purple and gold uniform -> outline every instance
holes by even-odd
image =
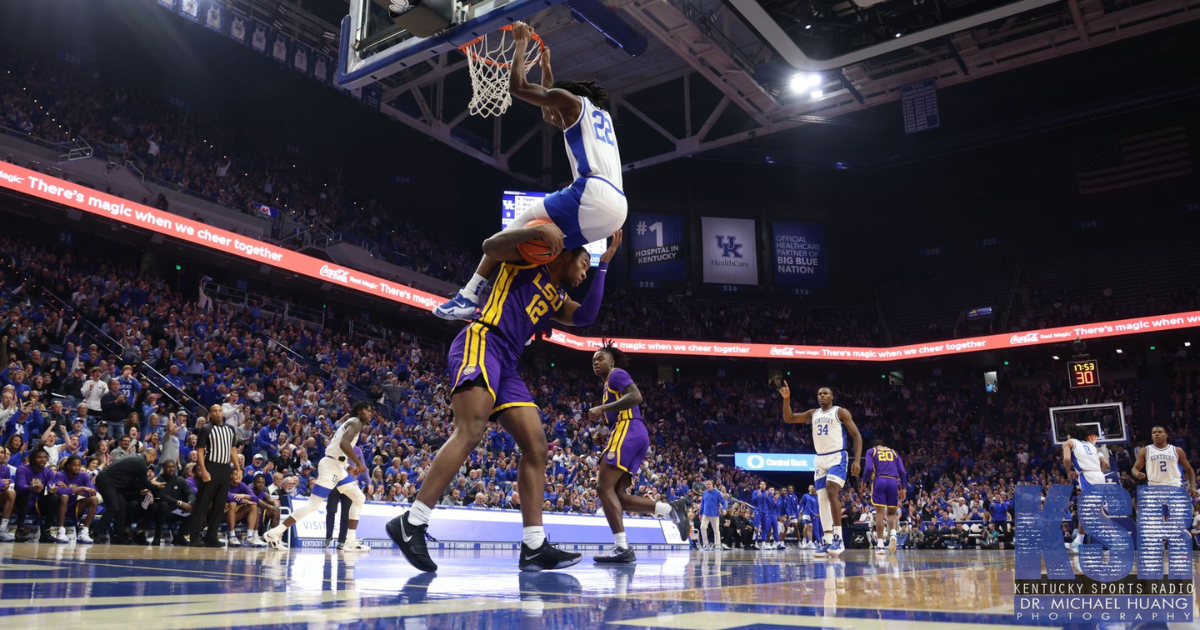
[[[71,487],[85,487],[95,490],[95,487],[91,478],[86,469],[81,468],[79,473],[74,477],[70,477],[65,470],[55,473],[55,482],[58,487],[58,494],[68,496],[68,513],[74,513],[79,499],[86,499],[94,495],[83,496],[72,493]]]
[[[524,406],[537,407],[528,389],[518,373],[519,361],[528,340],[538,332],[548,329],[555,314],[567,303],[566,292],[551,282],[551,274],[545,265],[503,263],[492,290],[481,310],[480,318],[463,329],[456,337],[449,351],[448,364],[455,375],[452,391],[467,383],[480,379],[494,397],[492,416],[508,408]]]
[[[649,443],[648,433],[644,424],[640,407],[636,406],[620,412],[609,412],[605,414],[610,430],[609,439],[601,460],[635,476],[647,452]],[[613,402],[620,398],[625,389],[633,383],[631,376],[624,369],[616,368],[609,373],[606,384],[602,404]]]
[[[894,508],[899,506],[899,488],[905,486],[907,482],[905,469],[899,454],[895,451],[885,446],[880,446],[867,450],[864,477],[872,481],[872,504],[877,507],[887,507]]]

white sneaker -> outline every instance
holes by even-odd
[[[0,532],[0,543],[7,542],[15,542],[15,535],[9,531],[5,530]]]
[[[70,544],[70,540],[67,536],[66,531],[64,527],[59,527],[52,536],[56,544]]]
[[[355,540],[349,540],[341,546],[341,550],[345,552],[365,552],[370,551],[371,547],[361,540],[353,539]]]
[[[883,546],[877,546],[875,549],[875,554],[883,556],[882,555],[887,555],[887,548]]]
[[[897,548],[897,538],[895,535],[891,535],[888,540],[887,549],[892,552],[895,552]]]
[[[83,528],[79,530],[76,541],[81,544],[92,544],[94,542],[90,536],[88,528]]]
[[[721,549],[724,551],[728,551],[733,550],[731,549],[733,548],[726,544],[722,544]]]
[[[260,538],[257,533],[247,537],[245,544],[248,547],[262,548],[267,546],[267,543]]]
[[[273,530],[268,530],[263,537],[264,540],[271,548],[279,550],[287,550],[288,546],[282,541],[282,534],[273,532]]]
[[[240,547],[244,544],[238,539],[236,535],[232,535],[228,537],[228,543],[227,543],[229,547]]]

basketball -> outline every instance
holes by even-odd
[[[544,264],[550,262],[554,258],[548,245],[540,239],[532,239],[519,245],[518,250],[525,261],[531,264]],[[551,220],[538,219],[528,223],[525,227],[534,227],[539,225],[554,224]]]

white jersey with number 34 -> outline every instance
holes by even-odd
[[[845,437],[842,423],[839,416],[839,407],[833,405],[829,410],[815,409],[812,415],[813,440],[816,453],[820,455],[841,451],[845,449]]]

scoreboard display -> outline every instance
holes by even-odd
[[[1098,362],[1094,360],[1089,359],[1087,360],[1080,360],[1068,362],[1069,380],[1071,388],[1079,388],[1096,387],[1100,385],[1098,366]]]

